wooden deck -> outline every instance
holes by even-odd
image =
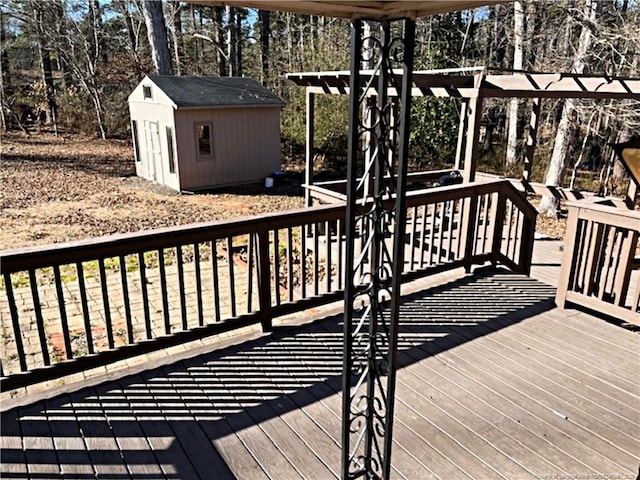
[[[448,273],[447,282],[409,294],[403,307],[393,451],[393,477],[411,479],[636,478],[640,464],[640,335],[587,314],[555,309],[553,283],[561,260],[558,242],[536,242],[532,273],[542,281],[520,275],[498,272],[455,277],[457,272]],[[280,328],[274,333],[234,346],[6,412],[2,416],[1,478],[220,479],[330,479],[339,476],[341,407],[341,319],[339,315],[294,328]]]

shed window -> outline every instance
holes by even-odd
[[[132,120],[131,124],[132,128],[132,137],[134,149],[135,159],[136,162],[140,162],[140,156],[138,138],[137,120]]]
[[[175,160],[174,151],[173,132],[171,127],[166,127],[166,133],[168,153],[169,173],[175,173]]]
[[[143,95],[144,99],[151,99],[152,97],[152,95],[151,86],[143,86]]]
[[[199,157],[212,157],[213,155],[212,131],[212,127],[210,123],[198,123],[195,127],[197,145],[198,149],[198,153]]]

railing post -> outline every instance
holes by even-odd
[[[558,282],[555,303],[560,308],[564,308],[566,304],[566,299],[570,278],[574,267],[573,263],[574,255],[577,239],[577,233],[579,208],[569,206],[569,212],[566,231],[564,236],[565,240],[564,250]]]
[[[269,247],[269,230],[263,226],[255,233],[258,245],[256,251],[257,256],[256,263],[258,271],[258,282],[260,309],[262,319],[261,324],[264,331],[272,331],[271,284],[270,262]],[[276,277],[275,281],[277,286],[278,279]]]
[[[313,184],[314,180],[314,149],[315,127],[314,119],[315,111],[315,94],[307,90],[306,95],[306,134],[305,167],[305,206],[310,208],[313,204],[313,200],[310,188]]]
[[[529,275],[531,271],[531,267],[534,243],[535,239],[535,228],[536,218],[534,215],[533,220],[523,212],[523,220],[520,247],[519,265],[521,273]]]
[[[470,198],[468,209],[468,214],[467,221],[464,226],[464,256],[463,260],[465,271],[469,274],[473,261],[473,255],[477,238],[476,227],[478,203],[478,196],[477,192],[473,192]]]
[[[627,230],[626,240],[622,241],[621,250],[620,267],[624,273],[621,275],[619,274],[615,280],[613,292],[617,296],[615,304],[622,307],[626,300],[630,284],[632,270],[634,261],[635,247],[638,243],[638,231]]]
[[[493,266],[496,267],[500,257],[504,224],[504,220],[506,209],[506,195],[504,191],[504,187],[501,185],[498,190],[498,198],[497,203],[492,220],[494,224],[492,246],[491,253]]]

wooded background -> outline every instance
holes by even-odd
[[[204,6],[171,1],[127,0],[2,0],[0,4],[2,128],[33,129],[42,124],[56,132],[92,134],[104,138],[130,138],[126,98],[144,74],[248,76],[258,79],[287,103],[282,116],[283,154],[294,157],[304,153],[304,89],[286,84],[284,73],[348,69],[349,24],[343,19],[227,7]],[[586,73],[640,77],[640,6],[636,0],[585,0],[543,1],[523,0],[512,3],[420,19],[417,24],[416,69],[480,66],[500,70]],[[612,189],[604,179],[623,176],[608,143],[627,139],[640,128],[640,103],[616,100],[550,100],[543,103],[534,179],[557,185],[576,163],[592,174],[597,189]],[[449,164],[454,158],[460,108],[455,99],[418,99],[412,110],[412,157],[417,168],[427,169]],[[483,146],[483,165],[492,171],[518,175],[530,108],[528,101],[486,101],[483,120],[487,132]],[[346,147],[346,97],[319,96],[316,107],[317,149],[329,169],[340,170]]]

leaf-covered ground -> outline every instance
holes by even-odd
[[[221,219],[303,207],[302,191],[299,185],[290,183],[267,190],[261,185],[239,187],[211,193],[192,195],[177,194],[171,190],[136,177],[132,149],[128,142],[113,140],[106,141],[77,137],[58,138],[48,134],[33,134],[28,137],[17,133],[3,135],[0,151],[0,249],[15,248],[40,244],[55,243],[117,233]]]
[[[166,188],[136,177],[132,149],[129,142],[114,140],[106,141],[80,137],[55,137],[49,134],[32,134],[10,133],[3,135],[0,151],[0,249],[4,249],[61,242],[118,233],[222,219],[303,207],[302,189],[298,183],[290,181],[267,191],[261,184],[193,195],[178,194]],[[553,238],[563,238],[565,222],[539,216],[537,231]]]

